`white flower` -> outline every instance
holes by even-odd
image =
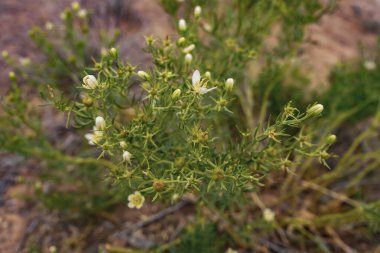
[[[87,10],[86,9],[82,9],[80,10],[79,10],[77,14],[79,18],[83,19],[86,18],[87,14]]]
[[[49,31],[53,29],[54,28],[54,24],[51,22],[46,22],[45,25],[45,29]]]
[[[53,245],[49,247],[49,252],[52,253],[56,253],[57,251],[57,247]]]
[[[19,59],[21,65],[27,67],[25,66],[29,66],[31,62],[29,58],[27,57],[21,57],[20,60]]]
[[[180,32],[181,31],[186,31],[187,27],[186,21],[184,19],[180,19],[178,24]]]
[[[185,63],[190,64],[192,62],[193,56],[189,53],[188,52],[185,56]]]
[[[99,116],[97,118],[96,116],[95,125],[96,129],[102,131],[104,131],[106,127],[106,123],[103,117]]]
[[[87,89],[95,89],[98,85],[97,78],[96,80],[95,76],[92,75],[88,75],[83,78],[83,82],[84,84],[82,86]]]
[[[194,10],[194,16],[197,18],[199,18],[201,14],[202,10],[200,6],[196,6]]]
[[[376,67],[376,63],[373,61],[368,61],[370,60],[364,62],[364,67],[368,70],[374,70]]]
[[[128,202],[129,200],[128,206],[129,208],[133,208],[140,209],[142,207],[145,200],[144,196],[139,192],[137,191],[135,191],[134,194],[130,194],[128,197]]]
[[[101,140],[103,136],[103,132],[96,129],[95,125],[94,127],[94,131],[91,133],[89,133],[85,134],[85,138],[86,138],[89,144],[90,145],[94,145]]]
[[[225,88],[227,91],[231,91],[233,89],[234,83],[234,79],[230,78],[228,78],[225,83]]]
[[[125,149],[127,147],[127,143],[124,141],[122,141],[119,143],[121,148]]]
[[[201,76],[199,71],[197,70],[195,70],[192,76],[192,84],[194,89],[197,93],[204,94],[209,92],[217,88],[218,87],[206,88],[205,85],[206,83],[201,81]]]
[[[132,157],[131,153],[127,151],[123,151],[123,152],[122,156],[124,161],[131,162],[131,157]]]
[[[206,32],[211,32],[212,31],[212,27],[209,23],[205,23],[204,22],[203,27]]]
[[[239,252],[231,248],[228,248],[226,252],[227,253],[237,253]]]
[[[263,217],[265,221],[269,222],[273,222],[275,217],[275,216],[274,212],[270,209],[269,208],[265,208],[263,211]]]
[[[191,51],[195,49],[195,45],[193,44],[192,44],[188,46],[181,51],[186,54],[186,53],[190,53]]]

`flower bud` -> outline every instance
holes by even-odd
[[[324,108],[322,104],[316,104],[314,105],[309,108],[308,108],[306,112],[308,116],[314,117],[320,115],[322,112]]]
[[[228,91],[232,91],[234,84],[234,79],[230,78],[228,78],[225,83],[225,89]]]
[[[186,161],[185,157],[178,157],[174,160],[174,164],[177,168],[181,168],[185,165]]]
[[[328,136],[326,140],[327,144],[331,145],[331,144],[335,143],[336,139],[336,135],[332,134]]]
[[[145,80],[149,80],[150,77],[149,74],[144,71],[138,71],[137,74],[141,79]]]
[[[153,37],[151,36],[146,36],[145,39],[145,41],[148,46],[152,46],[154,41]]]
[[[181,196],[177,193],[175,193],[171,196],[173,197],[171,198],[173,202],[176,202],[180,197]]]
[[[181,51],[186,54],[192,52],[190,51],[194,50],[195,46],[196,45],[192,44],[188,46]]]
[[[69,14],[66,10],[60,13],[60,19],[64,21],[68,19],[69,18]]]
[[[119,143],[121,148],[123,149],[127,148],[127,143],[124,141],[122,141]]]
[[[205,74],[204,74],[207,79],[211,80],[211,75],[210,71],[206,71]]]
[[[174,101],[175,100],[179,98],[181,94],[181,90],[179,88],[177,89],[172,93],[171,97]]]
[[[189,53],[188,52],[185,56],[185,62],[186,64],[190,64],[192,62],[193,56]]]
[[[186,31],[187,29],[187,25],[185,20],[184,19],[180,19],[178,24],[180,32],[181,31]]]
[[[101,130],[101,131],[105,130],[106,126],[106,123],[103,117],[99,116],[97,118],[96,116],[95,125],[97,130]]]
[[[9,55],[8,51],[4,50],[2,52],[2,56],[5,60],[6,59],[10,56]]]
[[[181,46],[182,45],[186,42],[186,38],[184,37],[180,37],[177,42],[177,45]]]
[[[79,10],[80,9],[80,5],[79,2],[76,1],[71,4],[72,8],[75,12]]]
[[[202,10],[200,6],[196,6],[194,10],[194,14],[195,18],[199,18],[201,14]]]
[[[112,57],[116,57],[117,55],[117,50],[115,48],[111,48],[109,52]]]
[[[131,158],[132,156],[130,152],[126,151],[124,151],[122,156],[124,161],[126,161],[130,163],[131,162]]]
[[[83,78],[83,82],[84,84],[82,86],[87,89],[95,89],[98,85],[97,78],[96,80],[95,76],[92,75],[88,75]]]
[[[16,80],[16,76],[15,72],[11,71],[12,72],[8,72],[10,73],[8,74],[10,79],[12,80]]]

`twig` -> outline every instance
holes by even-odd
[[[302,186],[304,186],[306,188],[310,188],[320,192],[333,198],[357,208],[363,205],[359,202],[348,197],[344,195],[328,189],[317,184],[307,181],[302,181]]]
[[[40,219],[35,219],[37,218],[33,219],[27,228],[22,237],[20,240],[18,247],[18,251],[20,251],[24,248],[30,234],[32,234],[34,231],[38,226],[41,222]]]
[[[186,206],[194,203],[192,200],[188,199],[183,199],[183,200],[176,204],[176,205],[166,208],[155,214],[151,216],[147,219],[139,222],[132,226],[126,233],[127,235],[132,232],[139,229],[147,226],[165,217],[170,214],[174,213]]]
[[[293,250],[288,250],[281,247],[276,244],[264,239],[260,239],[259,242],[271,250],[280,253],[303,253],[305,252],[298,251],[291,249]]]
[[[335,231],[330,227],[326,227],[326,231],[331,235],[333,239],[336,244],[337,245],[346,253],[357,253],[357,251],[353,249],[344,242]]]

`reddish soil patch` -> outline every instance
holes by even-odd
[[[320,21],[316,24],[311,25],[308,29],[308,37],[311,41],[304,46],[304,56],[300,59],[308,64],[313,89],[321,86],[326,87],[330,69],[335,65],[342,61],[356,58],[361,54],[359,45],[365,48],[374,49],[375,43],[380,32],[380,0],[368,0],[364,1],[352,0],[344,0],[339,2],[338,6],[333,13],[323,16]],[[368,59],[371,59],[371,55],[367,54]]]

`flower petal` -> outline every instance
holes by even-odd
[[[193,86],[197,85],[200,81],[201,80],[201,76],[199,70],[195,70],[192,76],[192,84]]]
[[[209,92],[217,88],[217,87],[210,88],[208,89],[204,87],[202,87],[199,89],[199,93],[202,94],[204,94]]]

